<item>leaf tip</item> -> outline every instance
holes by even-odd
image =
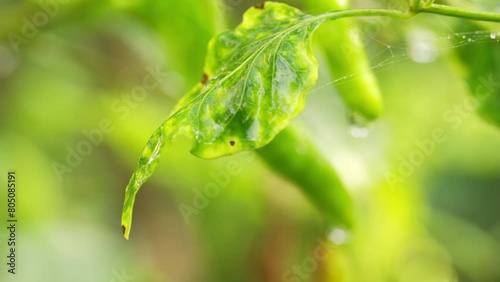
[[[126,228],[125,225],[122,225],[122,232],[125,239],[128,240],[129,238],[129,229]]]

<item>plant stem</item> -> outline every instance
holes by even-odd
[[[473,11],[465,10],[461,8],[450,6],[437,4],[433,4],[427,7],[421,7],[415,12],[419,12],[436,14],[455,17],[463,18],[482,21],[487,21],[500,22],[500,14],[498,13],[478,11]]]
[[[474,20],[496,22],[500,22],[500,13],[496,13],[479,11],[471,11],[460,8],[444,5],[432,4],[428,6],[420,6],[412,11],[404,12],[395,10],[381,9],[368,9],[346,10],[328,12],[315,17],[319,20],[324,19],[335,20],[340,18],[355,17],[369,17],[382,16],[400,19],[409,19],[419,13],[428,13]]]
[[[401,19],[409,19],[414,15],[410,14],[401,12],[402,11],[383,9],[356,9],[354,10],[347,10],[333,11],[322,14],[316,17],[318,19],[322,19],[335,20],[340,18],[357,17],[371,17],[382,16]]]

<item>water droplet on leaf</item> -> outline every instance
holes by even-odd
[[[437,57],[437,49],[435,45],[435,37],[434,33],[428,30],[422,29],[418,29],[411,32],[408,39],[409,43],[408,47],[409,57],[414,61],[418,63],[429,63],[435,61]]]
[[[347,243],[349,240],[349,234],[346,230],[339,228],[336,228],[332,229],[328,236],[331,241],[335,244],[337,245],[341,245]]]
[[[352,112],[350,114],[349,112],[350,131],[350,135],[354,138],[365,138],[369,136],[370,132],[369,123],[360,115],[356,113]]]
[[[195,128],[193,133],[194,133],[195,140],[199,140],[201,138],[202,132],[200,130],[196,129]]]
[[[355,138],[365,138],[369,136],[370,131],[367,127],[351,126],[350,131],[351,136]]]

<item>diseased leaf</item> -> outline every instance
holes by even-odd
[[[125,238],[129,237],[133,206],[136,194],[140,187],[154,172],[161,151],[178,133],[182,132],[194,137],[194,144],[191,152],[198,157],[210,159],[258,148],[268,144],[304,108],[305,96],[316,80],[318,67],[310,46],[312,33],[325,19],[302,14],[299,10],[280,3],[266,2],[265,4],[251,8],[244,14],[243,21],[234,31],[223,32],[210,41],[206,60],[204,81],[198,85],[181,100],[168,120],[153,134],[143,151],[135,171],[127,187],[124,207],[122,215],[122,224]]]

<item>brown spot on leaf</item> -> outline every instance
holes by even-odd
[[[261,3],[261,4],[254,5],[254,8],[259,9],[264,9],[265,7],[265,3]]]
[[[208,75],[205,73],[204,72],[201,82],[202,84],[206,84],[206,83],[209,79]]]
[[[122,226],[122,233],[125,234],[126,230],[126,228],[123,224]]]
[[[232,141],[229,141],[229,144],[232,146],[234,146],[236,142],[234,140],[230,140]]]

